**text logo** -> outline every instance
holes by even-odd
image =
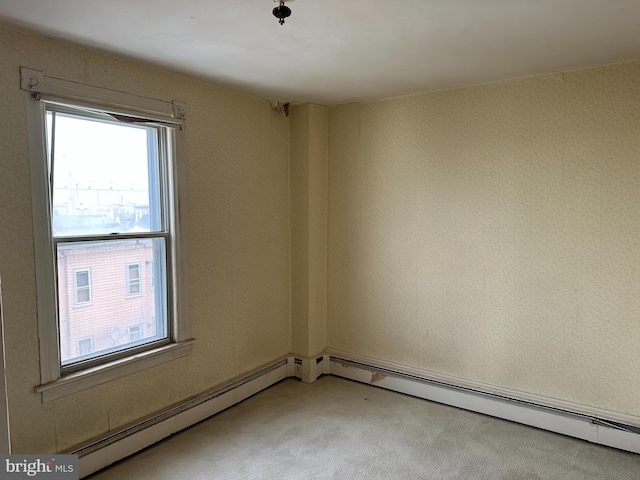
[[[77,455],[0,455],[0,480],[26,479],[69,480],[78,480],[78,459]]]

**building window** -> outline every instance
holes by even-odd
[[[135,263],[131,264],[126,264],[126,293],[128,297],[139,296],[142,294],[141,285],[141,267],[140,263]]]
[[[80,357],[84,356],[89,355],[93,352],[94,347],[93,346],[93,337],[83,338],[78,340],[77,345],[77,356]]]
[[[128,329],[129,342],[134,342],[139,341],[142,337],[142,330],[140,326],[133,326]]]
[[[74,275],[74,305],[78,306],[90,304],[92,296],[91,287],[91,273],[90,269],[84,269],[80,270],[75,270]]]
[[[46,77],[43,73],[21,68],[21,86],[29,94],[28,110],[38,302],[38,322],[41,350],[41,386],[36,387],[45,401],[63,396],[100,383],[189,353],[191,347],[187,307],[186,246],[181,240],[186,233],[184,163],[181,157],[184,104],[160,101]],[[129,339],[135,338],[136,346],[113,339],[113,332],[125,329],[132,318],[150,328],[129,330]],[[141,258],[154,266],[152,287],[143,296]],[[126,295],[141,298],[135,302],[121,302],[122,264],[126,266]],[[72,373],[74,381],[60,387],[55,381]],[[153,361],[142,361],[140,353],[153,349]],[[74,382],[90,369],[90,381]],[[102,378],[95,368],[109,364]]]

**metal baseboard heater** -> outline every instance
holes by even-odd
[[[109,434],[62,453],[78,453],[81,478],[92,473],[219,412],[286,378],[296,377],[310,383],[324,374],[329,374],[420,398],[534,427],[635,453],[640,453],[640,418],[592,408],[567,402],[470,381],[338,351],[328,350],[323,354],[310,358],[288,357],[280,359],[225,384]]]
[[[74,449],[65,453],[77,454],[79,458],[81,458],[125,438],[148,428],[200,405],[263,376],[268,373],[287,365],[288,359],[283,359],[275,363],[267,366],[235,380],[218,388],[181,403],[162,412],[133,425],[123,428],[112,433],[95,441]]]
[[[395,371],[334,356],[330,356],[330,361],[370,371],[379,373],[386,376],[392,376],[396,378],[401,378],[427,385],[432,385],[451,390],[493,399],[503,402],[508,402],[525,406],[531,408],[548,411],[556,414],[591,422],[591,423],[608,427],[631,433],[640,434],[640,427],[623,424],[613,421],[608,421],[597,417],[549,406],[543,405],[529,401],[474,389],[455,385]]]
[[[374,359],[327,349],[331,374],[424,399],[569,436],[590,442],[640,454],[640,417],[599,409],[564,401],[439,374]]]

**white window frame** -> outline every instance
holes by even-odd
[[[142,294],[142,267],[140,262],[126,263],[126,297],[140,297]],[[138,278],[132,279],[130,276],[130,267],[137,266],[138,272]],[[138,285],[138,292],[131,292],[131,285]]]
[[[130,343],[138,341],[142,339],[142,334],[143,334],[141,325],[136,325],[128,328],[128,340]],[[134,331],[137,338],[132,338],[132,336],[134,336]]]
[[[88,340],[90,344],[90,352],[88,353],[92,353],[94,350],[94,341],[93,336],[89,336],[91,337],[86,337],[78,339],[77,344],[77,349],[78,355],[76,356],[81,356],[80,353],[81,349],[80,344],[81,346],[81,342],[84,342]]]
[[[86,85],[46,76],[42,72],[21,67],[21,87],[26,93],[33,213],[34,244],[36,265],[38,328],[40,351],[41,384],[33,388],[41,394],[43,403],[54,400],[190,354],[194,343],[190,335],[188,297],[188,286],[185,152],[183,135],[186,107],[183,103],[163,101]],[[51,210],[49,169],[47,163],[45,112],[45,101],[96,109],[103,111],[144,118],[170,128],[168,147],[174,160],[168,172],[169,187],[173,193],[168,210],[172,253],[168,257],[167,269],[172,271],[167,286],[170,314],[170,343],[122,358],[62,375],[61,370],[57,312],[56,272],[51,225]]]
[[[73,271],[74,298],[74,306],[79,307],[91,305],[93,297],[91,277],[91,268],[83,268],[81,269],[77,269]],[[86,272],[88,279],[88,285],[80,287],[78,285],[77,279],[77,275],[82,272]],[[80,289],[84,289],[88,290],[89,294],[89,301],[78,302],[78,292]]]

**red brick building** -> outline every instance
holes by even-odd
[[[59,315],[61,354],[63,363],[75,358],[156,336],[157,332],[153,269],[153,249],[150,241],[143,240],[91,243],[58,248]]]

